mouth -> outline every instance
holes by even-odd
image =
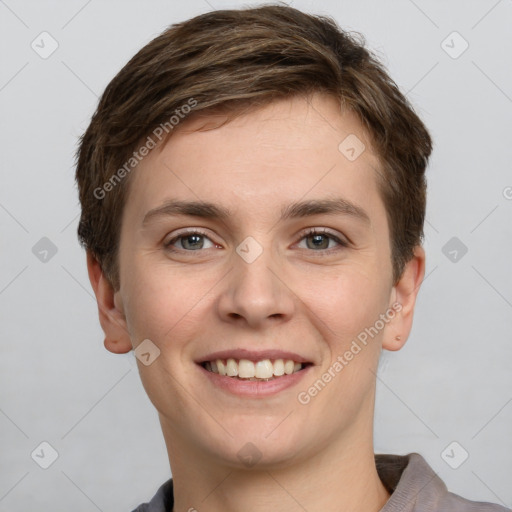
[[[212,353],[206,354],[195,360],[196,366],[206,379],[207,385],[205,393],[219,390],[229,396],[235,396],[245,399],[261,399],[276,396],[299,385],[313,369],[316,363],[297,353],[275,349],[261,350],[257,351],[240,348],[232,348]]]
[[[206,371],[236,380],[241,381],[259,381],[264,382],[276,380],[302,371],[312,364],[308,362],[298,362],[292,359],[285,359],[281,358],[253,360],[241,358],[242,359],[228,358],[217,358],[199,363]]]

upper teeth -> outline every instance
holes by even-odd
[[[205,369],[224,376],[244,378],[254,378],[269,379],[275,376],[289,375],[303,368],[301,363],[297,363],[292,360],[277,359],[273,361],[266,359],[255,362],[245,359],[235,360],[237,359],[229,358],[226,360],[219,359],[205,363]]]

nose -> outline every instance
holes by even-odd
[[[282,271],[272,258],[269,250],[263,250],[262,254],[254,261],[249,262],[235,253],[233,257],[233,269],[228,274],[223,284],[224,287],[218,302],[218,311],[224,321],[235,322],[255,328],[261,328],[275,323],[288,321],[292,316],[295,306],[295,297],[293,293],[291,283],[287,283]]]

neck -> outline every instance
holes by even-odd
[[[287,512],[295,512],[333,510],[344,512],[363,510],[370,512],[379,512],[390,496],[380,479],[377,472],[374,458],[371,422],[364,425],[357,425],[341,440],[327,440],[323,449],[285,467],[260,469],[256,466],[250,469],[241,469],[215,464],[193,449],[185,450],[186,442],[177,442],[174,431],[172,444],[164,428],[173,477],[174,497],[174,507],[172,512],[237,512],[241,510]],[[360,429],[366,426],[365,432]]]

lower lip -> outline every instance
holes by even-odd
[[[232,394],[248,398],[261,398],[271,396],[276,394],[295,385],[302,380],[312,367],[312,365],[308,365],[304,369],[289,375],[284,375],[268,381],[246,381],[235,378],[224,376],[207,370],[198,364],[198,368],[204,373],[211,383]]]

